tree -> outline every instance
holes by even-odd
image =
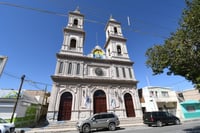
[[[175,31],[177,32],[172,33],[170,37],[166,39],[163,45],[155,45],[147,50],[146,53],[147,58],[146,65],[152,69],[154,75],[160,74],[167,70],[167,75],[179,75],[184,77],[189,81],[190,81],[194,84],[196,88],[200,89],[200,0],[186,0],[186,3],[187,7],[183,10],[182,17],[179,24],[179,28]]]

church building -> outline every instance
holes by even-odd
[[[133,67],[134,62],[130,60],[126,44],[127,39],[123,36],[122,31],[121,24],[111,17],[108,21],[105,28],[105,34],[106,38],[105,42],[104,49],[99,46],[94,47],[88,55],[85,55],[83,50],[84,48],[85,33],[84,28],[84,16],[77,8],[75,11],[69,12],[67,25],[64,29],[64,36],[63,43],[60,50],[56,55],[57,59],[55,71],[55,74],[51,76],[53,84],[48,110],[47,119],[51,121],[67,121],[65,120],[75,121],[85,119],[96,113],[103,112],[113,112],[120,118],[142,117],[141,105],[139,99],[137,91],[137,84],[138,82],[135,78]]]

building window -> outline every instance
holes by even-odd
[[[108,35],[110,34],[109,30],[107,31]]]
[[[131,79],[132,77],[132,75],[131,68],[129,68],[129,75]]]
[[[73,26],[77,26],[78,24],[78,20],[76,19],[74,19],[73,24]]]
[[[155,91],[155,96],[158,97],[158,93],[159,92]]]
[[[169,97],[169,95],[167,91],[162,91],[161,93],[163,97]]]
[[[116,76],[119,77],[119,70],[117,66],[116,69]]]
[[[108,49],[108,53],[109,57],[111,54],[110,53],[110,49]]]
[[[126,76],[125,72],[125,68],[122,68],[123,75],[124,79]]]
[[[114,27],[114,34],[117,34],[117,27]]]
[[[77,64],[76,74],[80,74],[80,63]]]
[[[68,70],[68,74],[71,74],[72,72],[72,63],[69,63]]]
[[[118,44],[117,46],[117,53],[120,54],[121,54],[121,48]]]
[[[187,106],[186,105],[186,110],[189,112],[195,112],[195,107],[191,105]]]
[[[59,67],[59,71],[57,72],[62,73],[63,69],[63,62],[60,62]]]
[[[153,97],[154,96],[154,92],[152,91],[150,91],[150,97]]]
[[[70,44],[70,49],[75,49],[76,47],[76,40],[75,39],[71,39]]]

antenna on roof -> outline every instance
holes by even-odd
[[[150,86],[150,82],[148,76],[146,76],[147,85]]]
[[[98,46],[98,33],[96,31],[96,43]]]
[[[110,14],[110,19],[112,19],[112,14]]]
[[[127,18],[128,26],[130,26],[130,19],[128,15]]]

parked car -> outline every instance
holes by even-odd
[[[172,114],[167,112],[161,111],[155,111],[153,112],[145,112],[143,115],[143,123],[148,125],[149,126],[155,125],[159,127],[164,126],[162,125],[174,124],[179,125],[180,123],[180,119]]]
[[[15,131],[15,127],[14,123],[9,123],[5,120],[1,118],[0,119],[0,133],[14,133]]]
[[[80,133],[88,133],[93,129],[100,129],[107,128],[112,131],[114,131],[115,130],[118,125],[119,127],[120,122],[117,116],[113,113],[98,113],[93,115],[87,119],[76,123],[76,126]]]

